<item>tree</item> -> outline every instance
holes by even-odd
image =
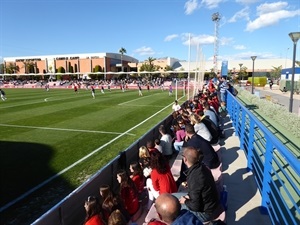
[[[30,61],[25,61],[24,60],[23,65],[24,63],[23,68],[25,68],[25,73],[35,73],[36,71],[36,64],[34,62]]]
[[[126,49],[122,47],[119,49],[119,53],[121,54],[121,70],[123,73],[123,54],[128,52],[126,50]]]
[[[295,61],[296,65],[300,66],[300,61]]]
[[[19,72],[20,69],[18,65],[17,67],[14,63],[10,62],[8,65],[7,64],[4,72],[9,74],[13,74],[17,72]]]
[[[276,67],[272,66],[273,68],[270,73],[270,77],[276,79],[277,79],[281,76],[282,66]]]

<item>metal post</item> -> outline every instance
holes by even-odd
[[[252,89],[251,93],[254,94],[254,62],[257,56],[251,56],[252,61],[253,61],[252,76]]]
[[[293,33],[289,33],[289,35],[292,40],[294,44],[293,51],[293,57],[292,72],[291,89],[290,97],[289,108],[289,112],[291,112],[292,114],[293,108],[293,102],[294,86],[295,69],[296,54],[296,50],[297,42],[300,38],[300,32],[291,32]]]
[[[241,75],[241,71],[242,65],[244,64],[241,63],[239,64],[240,68],[239,75]],[[240,87],[242,84],[242,76],[241,76],[240,81]]]

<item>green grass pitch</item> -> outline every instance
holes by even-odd
[[[0,205],[2,206],[30,190],[37,185],[63,171],[58,177],[68,184],[70,190],[74,189],[104,165],[160,121],[172,112],[171,106],[176,96],[168,97],[168,91],[154,90],[149,91],[143,90],[143,96],[139,98],[137,90],[129,90],[123,93],[120,89],[116,89],[101,95],[100,90],[96,90],[96,99],[92,98],[91,91],[82,89],[77,94],[71,89],[50,89],[49,93],[42,89],[23,89],[5,89],[7,100],[0,102],[0,152],[1,192]],[[150,119],[146,119],[161,110],[158,114]],[[113,142],[102,148],[106,144],[115,138]]]

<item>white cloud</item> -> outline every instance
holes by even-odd
[[[201,4],[206,6],[206,8],[210,9],[217,8],[219,4],[226,1],[227,0],[202,0],[201,3]]]
[[[249,7],[246,7],[241,10],[235,13],[228,21],[230,23],[232,23],[238,21],[239,19],[243,19],[248,21],[249,19]]]
[[[214,36],[210,35],[199,35],[197,36],[193,34],[191,34],[191,39],[190,37],[191,46],[197,46],[199,43],[200,45],[213,44],[214,42]],[[183,45],[189,45],[189,34],[187,33],[183,34],[182,33],[182,37]]]
[[[236,0],[237,3],[239,3],[247,5],[255,3],[260,1],[262,0]]]
[[[258,18],[253,21],[249,21],[246,28],[246,31],[250,31],[250,32],[261,28],[276,24],[277,23],[281,20],[284,19],[289,18],[300,15],[300,10],[293,11],[279,10],[281,11],[272,12],[260,15]]]
[[[135,50],[134,49],[134,53],[137,53],[139,55],[154,55],[155,53],[155,51],[150,47],[142,46],[144,47],[139,48]]]
[[[169,36],[165,37],[164,41],[167,42],[168,42],[178,37],[178,35],[177,34],[173,34],[171,35],[167,35]]]
[[[199,7],[198,0],[188,0],[185,4],[184,9],[185,7],[185,14],[189,15],[191,14]]]
[[[262,4],[257,7],[257,11],[258,15],[260,15],[267,14],[267,13],[279,11],[287,7],[288,3],[286,2],[275,2],[273,3],[266,3]]]
[[[234,47],[233,45],[234,49],[239,50],[244,50],[247,48],[243,45],[234,45]]]

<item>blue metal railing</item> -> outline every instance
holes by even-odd
[[[237,135],[240,139],[240,148],[244,150],[248,159],[247,168],[253,172],[257,185],[262,197],[261,208],[261,213],[268,213],[273,225],[286,224],[290,225],[295,224],[300,224],[300,165],[299,156],[298,158],[294,155],[244,106],[240,103],[236,97],[228,93],[227,98],[227,108]]]

